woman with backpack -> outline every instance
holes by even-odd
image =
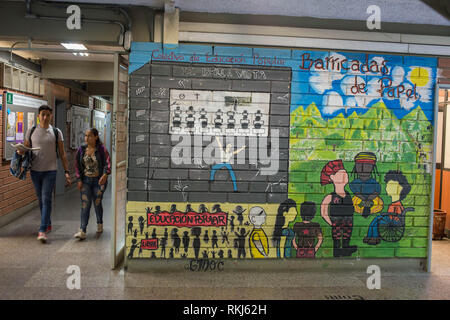
[[[111,165],[109,153],[101,141],[97,129],[93,128],[85,131],[85,139],[86,145],[81,146],[77,151],[75,165],[78,188],[81,194],[81,223],[80,230],[73,236],[83,241],[86,237],[86,230],[90,214],[90,209],[93,201],[97,219],[97,233],[103,232],[103,215],[102,198],[107,186],[107,180],[108,176],[111,172]]]

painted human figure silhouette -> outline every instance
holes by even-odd
[[[218,253],[219,258],[222,259],[224,258],[224,251],[222,250],[221,249]]]
[[[213,234],[211,238],[212,244],[212,248],[216,247],[217,249],[218,247],[218,239],[216,230],[213,230]]]
[[[141,216],[140,215],[138,219],[139,223],[140,232],[141,236],[143,234],[144,224],[145,219]]]
[[[134,251],[135,251],[138,246],[137,244],[137,240],[136,239],[132,239],[132,244],[129,250],[129,253],[127,257],[130,259],[133,258]]]
[[[154,251],[152,252],[151,253],[150,259],[151,258],[155,258],[156,260],[156,255]]]
[[[151,235],[153,239],[157,238],[156,232],[156,228],[154,228],[152,232],[152,235]]]
[[[179,106],[178,105],[174,111],[174,114],[172,122],[173,127],[176,128],[180,128],[181,126],[181,110]]]
[[[247,130],[249,125],[248,113],[245,109],[243,112],[243,117],[240,122],[241,124],[241,128],[245,130]]]
[[[188,231],[184,231],[182,239],[183,244],[184,248],[184,252],[187,253],[188,251],[190,238],[188,234]]]
[[[207,213],[208,211],[208,210],[205,205],[206,204],[200,204],[199,208],[199,212],[202,213]]]
[[[232,250],[230,248],[228,251],[228,258],[231,259],[233,258],[232,254]]]
[[[220,206],[220,204],[215,204],[213,207],[211,214],[212,213],[218,213],[222,212],[222,210]]]
[[[187,204],[186,207],[185,214],[189,213],[190,212],[196,212],[192,209],[191,204]]]
[[[245,248],[245,238],[249,235],[250,231],[250,229],[246,234],[244,228],[241,228],[240,230],[240,234],[234,232],[237,238],[238,252],[238,259],[242,258],[241,257],[241,255],[244,259],[246,255]]]
[[[257,129],[261,129],[262,126],[264,122],[263,122],[261,118],[262,118],[262,115],[260,110],[257,110],[256,115],[255,113],[254,128]]]
[[[174,248],[171,248],[169,252],[169,258],[172,259],[174,258]]]
[[[166,258],[166,250],[167,238],[164,237],[160,239],[161,250],[161,254],[160,256],[164,258]]]
[[[134,232],[134,237],[137,237],[137,234],[138,232],[136,228]]]
[[[208,243],[209,241],[208,229],[207,231],[206,229],[204,235],[203,239],[205,243]]]
[[[181,240],[178,234],[178,229],[176,228],[174,228],[171,233],[171,237],[173,242],[173,246],[175,250],[175,253],[178,253],[180,248]]]
[[[199,254],[201,240],[200,239],[201,232],[201,228],[199,227],[193,227],[191,230],[191,235],[195,236],[194,241],[193,239],[193,246],[196,260],[197,258],[198,260]]]
[[[134,217],[130,216],[128,218],[129,223],[128,224],[127,232],[130,233],[134,232],[132,231],[133,229],[133,218]]]
[[[203,107],[200,112],[200,120],[201,126],[203,129],[207,127],[208,123],[208,119],[206,117],[207,113]]]
[[[147,232],[145,232],[145,238],[146,240],[149,239],[149,233]]]
[[[234,222],[235,217],[233,216],[232,215],[228,221],[230,222],[231,233],[232,232],[234,232],[234,225],[235,227]]]
[[[204,259],[208,259],[208,254],[206,250],[205,249],[202,253],[203,260]]]
[[[225,243],[226,240],[227,244],[229,244],[228,235],[229,234],[225,231],[224,230],[223,226],[222,228],[221,226],[222,236],[222,244]]]
[[[170,212],[168,213],[172,214],[176,212],[177,210],[176,206],[177,205],[173,204],[171,206]]]
[[[186,122],[186,126],[189,130],[190,129],[194,128],[195,120],[193,106],[190,106],[188,109],[187,113]]]
[[[237,220],[239,221],[239,225],[242,226],[243,222],[244,219],[243,214],[246,210],[247,209],[243,209],[242,206],[238,205],[233,211],[237,216]]]
[[[221,129],[223,122],[222,116],[223,114],[221,110],[219,108],[218,111],[216,113],[216,118],[214,120],[214,125],[216,129]]]
[[[227,124],[227,128],[229,129],[233,129],[235,128],[235,124],[234,113],[233,111],[228,111],[230,112],[227,112],[228,117]]]
[[[230,176],[233,183],[233,187],[234,191],[237,191],[236,177],[230,162],[234,156],[240,152],[245,149],[245,145],[239,149],[233,152],[233,148],[231,144],[228,144],[224,150],[224,148],[219,138],[216,135],[216,140],[220,149],[220,156],[221,162],[213,165],[211,168],[210,181],[214,181],[216,171],[225,168],[229,171]]]

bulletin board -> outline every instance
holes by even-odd
[[[106,114],[103,112],[97,110],[93,110],[93,127],[97,129],[99,134],[99,137],[102,142],[106,141],[105,140],[106,120]]]
[[[80,146],[84,144],[84,134],[87,129],[90,129],[91,119],[91,110],[88,108],[73,105],[71,109],[72,113],[71,131],[70,134],[71,137],[70,142],[70,146],[72,149],[76,149],[80,147]]]
[[[2,108],[4,123],[3,143],[4,147],[3,158],[6,160],[11,160],[15,151],[11,144],[24,143],[25,137],[27,130],[38,123],[38,110],[41,105],[46,105],[47,101],[5,91],[3,92],[4,102],[4,107]]]

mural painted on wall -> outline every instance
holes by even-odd
[[[430,209],[433,127],[433,96],[436,73],[436,59],[429,58],[334,52],[217,47],[181,45],[173,50],[155,45],[135,43],[132,48],[130,73],[152,78],[152,91],[155,81],[183,82],[175,88],[170,86],[166,96],[148,93],[150,113],[153,105],[160,106],[167,99],[167,134],[209,135],[219,150],[219,162],[209,166],[200,165],[207,173],[195,183],[191,181],[191,172],[178,181],[187,197],[206,185],[205,196],[195,194],[201,201],[189,201],[184,197],[179,201],[161,200],[148,189],[144,200],[129,200],[127,208],[128,226],[126,239],[128,258],[228,258],[232,259],[378,257],[425,257],[427,253],[428,220]],[[247,147],[227,144],[218,138],[225,135],[236,137],[268,137],[277,119],[275,111],[278,103],[289,104],[288,144],[285,148],[288,159],[286,178],[271,181],[256,174],[245,177],[233,160],[240,154],[247,154]],[[273,196],[263,197],[271,188],[260,188],[264,185],[274,186],[282,181],[289,186],[276,203]],[[211,183],[226,182],[223,201],[214,201],[212,197],[220,199],[221,189],[211,189]],[[292,77],[277,79],[276,69],[288,67]],[[156,177],[152,166],[147,165],[147,182],[164,180]],[[138,69],[147,64],[159,72],[156,76]],[[199,78],[211,79],[209,87]],[[245,81],[251,82],[254,89],[244,86]],[[276,174],[283,177],[284,172],[279,168]],[[245,197],[238,198],[239,192],[246,192]]]

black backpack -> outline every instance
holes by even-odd
[[[58,159],[59,157],[58,146],[58,142],[59,134],[58,129],[55,127],[53,127],[52,126],[55,137],[55,149],[57,157]],[[36,125],[31,128],[30,137],[29,135],[30,149],[32,146],[32,141],[31,137],[36,128]]]

